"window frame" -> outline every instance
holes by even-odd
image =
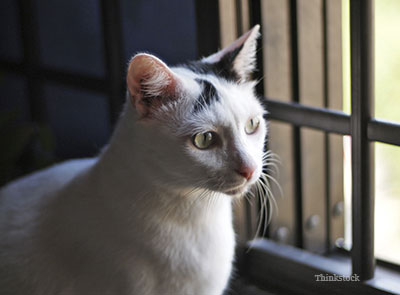
[[[352,111],[351,115],[339,111],[308,106],[294,102],[288,103],[265,98],[266,106],[269,111],[268,119],[290,123],[297,130],[301,127],[308,127],[329,133],[352,136],[353,174],[353,183],[359,184],[353,188],[353,250],[351,255],[340,255],[320,256],[303,250],[264,239],[254,243],[240,246],[238,250],[239,271],[243,276],[256,283],[267,288],[272,286],[280,290],[316,294],[324,291],[328,293],[353,294],[355,290],[364,294],[400,294],[400,286],[390,288],[390,282],[400,281],[400,267],[389,263],[376,262],[373,251],[373,232],[374,200],[373,191],[370,186],[371,172],[370,144],[375,141],[400,146],[400,124],[374,118],[371,113],[373,93],[372,85],[373,65],[373,0],[350,0],[351,48]],[[24,57],[21,62],[0,59],[0,71],[15,73],[27,77],[31,119],[42,124],[48,120],[43,112],[44,103],[41,97],[44,80],[55,81],[60,83],[107,94],[110,107],[110,118],[114,124],[124,101],[125,85],[123,77],[124,67],[122,52],[122,33],[119,12],[120,2],[115,0],[99,0],[101,8],[105,50],[106,70],[105,79],[73,73],[41,66],[39,60],[37,22],[33,7],[33,0],[19,0],[18,5]],[[197,24],[198,56],[204,56],[216,51],[220,46],[219,13],[218,1],[210,0],[195,0]],[[315,281],[314,275],[324,273],[349,275],[352,273],[360,274],[361,283],[342,283],[338,282],[323,284]],[[261,0],[248,0],[248,9],[250,26],[261,22]],[[262,50],[258,50],[258,61],[262,64]],[[263,94],[263,84],[259,82],[257,91]],[[295,5],[297,0],[290,0],[291,5]],[[241,0],[236,0],[236,6],[240,6]],[[241,31],[242,26],[239,22],[237,30]],[[257,76],[262,77],[262,67]],[[295,78],[293,88],[298,83]]]
[[[283,102],[263,96],[268,112],[267,119],[289,123],[297,130],[301,127],[308,127],[328,133],[351,136],[352,146],[352,183],[358,184],[352,186],[352,236],[353,243],[351,252],[337,254],[337,250],[325,256],[313,254],[307,251],[287,245],[279,244],[268,239],[259,239],[240,246],[238,250],[238,265],[240,274],[251,282],[268,289],[303,294],[354,294],[355,292],[365,294],[400,294],[400,286],[395,282],[400,282],[400,267],[394,264],[377,260],[374,256],[374,194],[373,185],[371,147],[372,142],[380,142],[400,146],[400,124],[379,119],[372,117],[374,64],[373,47],[374,13],[373,8],[374,0],[350,0],[351,105],[351,115],[340,111],[304,105],[297,102]],[[324,274],[348,276],[358,274],[361,282],[317,282],[314,276],[319,274]],[[250,26],[261,23],[261,0],[249,1]],[[256,78],[263,77],[262,64],[262,50],[258,51],[259,69]],[[211,27],[199,42],[207,42],[207,34],[214,34]],[[298,76],[295,76],[292,87],[296,88]],[[258,93],[263,93],[263,85],[259,83]],[[289,0],[292,7],[296,4],[297,0]],[[220,44],[215,42],[214,49],[218,49]],[[252,221],[247,217],[247,223]]]
[[[72,72],[41,65],[40,56],[38,25],[37,14],[35,10],[34,0],[17,0],[17,7],[19,19],[20,37],[22,41],[23,57],[21,61],[16,61],[0,58],[0,71],[7,73],[14,73],[26,78],[28,87],[28,100],[30,108],[30,116],[32,121],[43,124],[49,121],[45,113],[45,104],[43,96],[44,81],[50,81],[59,83],[63,85],[68,85],[79,89],[83,89],[101,93],[106,95],[108,100],[110,119],[113,126],[116,122],[125,100],[124,61],[123,54],[122,29],[120,11],[120,1],[106,0],[98,0],[101,13],[101,21],[105,52],[104,56],[106,68],[105,77],[101,78],[89,75]]]

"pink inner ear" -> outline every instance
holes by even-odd
[[[170,99],[175,96],[177,79],[170,69],[160,60],[154,56],[146,54],[137,54],[132,60],[128,69],[127,82],[128,88],[131,98],[131,102],[141,115],[144,116],[148,114],[151,108],[157,108],[162,104],[163,100]]]

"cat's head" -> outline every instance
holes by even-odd
[[[137,145],[142,148],[143,158],[156,180],[177,186],[203,188],[232,195],[243,194],[261,176],[264,144],[267,130],[263,116],[265,112],[255,94],[255,82],[250,80],[251,73],[255,68],[256,45],[260,26],[256,26],[226,48],[206,58],[171,68],[155,56],[148,54],[136,54],[129,64],[127,79],[130,100],[136,114],[136,127],[140,134]]]

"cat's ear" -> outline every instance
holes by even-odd
[[[175,74],[171,71],[167,65],[155,56],[148,54],[141,53],[134,56],[130,62],[127,75],[127,84],[132,104],[143,117],[147,115],[154,109],[169,101],[177,98],[177,87],[179,83],[178,79]]]
[[[220,71],[223,70],[235,77],[240,82],[248,81],[252,73],[256,67],[256,60],[257,40],[260,35],[259,31],[261,26],[255,25],[251,30],[244,34],[231,44],[223,49],[201,60],[204,62],[214,64]]]

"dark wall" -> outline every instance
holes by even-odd
[[[22,26],[21,4],[25,1],[3,0],[0,3],[0,135],[2,139],[0,154],[1,177],[9,179],[32,170],[66,158],[92,156],[106,143],[112,131],[110,113],[109,93],[103,89],[90,89],[58,80],[53,80],[51,76],[41,80],[37,96],[41,103],[39,111],[43,120],[37,122],[35,114],[38,110],[32,107],[31,102],[32,80],[28,80],[27,69],[20,65],[25,62],[23,32],[28,32],[34,35],[34,45],[38,50],[35,62],[42,68],[75,75],[82,75],[98,81],[107,80],[107,71],[104,26],[100,0],[30,0],[32,5],[27,13],[34,17],[34,29]],[[121,0],[119,13],[121,29],[123,70],[133,54],[142,51],[153,53],[168,63],[173,64],[197,57],[195,5],[195,0]]]

